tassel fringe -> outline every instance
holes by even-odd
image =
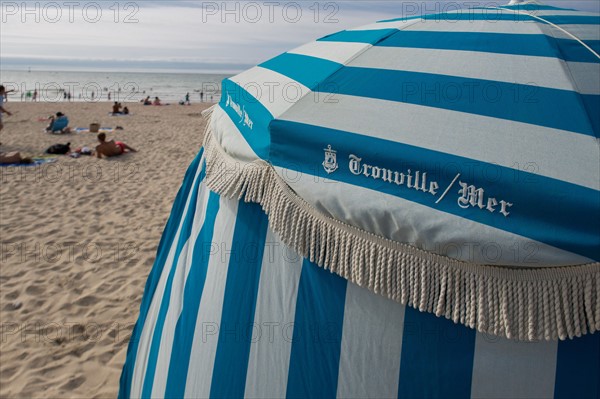
[[[213,137],[209,127],[205,135],[206,183],[211,190],[223,196],[260,204],[268,216],[270,228],[280,236],[284,243],[312,262],[358,285],[390,299],[422,311],[432,313],[481,332],[507,338],[528,341],[566,339],[600,331],[600,262],[577,266],[527,269],[490,266],[466,263],[383,238],[323,215],[294,193],[267,162],[259,160],[248,163],[237,161],[225,152]]]

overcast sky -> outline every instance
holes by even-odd
[[[0,0],[1,11],[0,32],[0,66],[4,69],[24,69],[30,66],[37,69],[53,69],[176,70],[228,72],[240,71],[299,45],[334,32],[384,19],[416,14],[453,10],[461,3],[488,5],[501,5],[502,1],[463,2],[439,1],[347,1],[325,2],[303,1],[296,2],[278,1],[213,2],[207,1],[47,1],[29,2]],[[600,12],[600,2],[596,0],[583,1],[547,1],[543,3]]]

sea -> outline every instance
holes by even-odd
[[[139,102],[149,96],[153,101],[157,96],[163,104],[176,104],[184,100],[188,92],[192,103],[203,102],[219,102],[221,95],[221,82],[232,75],[222,74],[188,73],[126,72],[90,72],[23,70],[4,70],[0,71],[0,83],[5,86],[7,90],[16,90],[8,95],[8,101],[33,101],[35,92],[36,101],[49,102],[61,102],[65,101],[80,102],[111,102],[118,101],[124,103]]]

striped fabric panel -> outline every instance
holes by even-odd
[[[464,398],[470,396],[475,344],[475,331],[423,312],[407,307],[405,313],[398,393],[399,398],[441,397]]]
[[[534,34],[475,32],[456,32],[417,30],[421,26],[415,25],[413,29],[409,28],[395,33],[390,29],[379,31],[365,30],[345,31],[320,39],[318,41],[348,43],[366,43],[384,47],[409,48],[462,51],[516,55],[535,57],[557,58],[566,61],[600,63],[600,59],[575,40],[571,38],[555,38],[542,33]],[[593,49],[598,47],[597,41],[589,40],[585,42]],[[383,32],[377,41],[373,41],[373,32]]]
[[[571,12],[577,10],[571,9],[563,8],[552,6],[541,4],[518,4],[514,5],[503,5],[502,8],[520,11],[535,11],[548,10],[563,11],[567,11]]]
[[[197,318],[193,333],[193,338],[190,350],[188,370],[186,377],[184,398],[209,398],[214,367],[220,332],[220,325],[222,317],[226,286],[233,245],[233,237],[236,227],[238,208],[238,202],[221,197],[221,201],[214,231],[205,283],[197,314]]]
[[[208,196],[207,191],[201,183],[204,176],[204,168],[201,177],[197,179],[189,198],[190,202],[181,226],[181,233],[174,246],[175,251],[170,269],[166,279],[162,300],[158,309],[156,321],[154,325],[147,362],[141,397],[153,397],[156,370],[161,360],[160,355],[164,353],[161,349],[169,350],[168,333],[176,321],[181,307],[179,301],[181,296],[182,282],[185,278],[185,271],[189,263],[187,258],[188,250],[196,238],[194,234],[198,224],[202,225],[206,209],[202,205],[204,197]],[[203,210],[197,218],[196,214],[197,208]],[[208,223],[214,223],[214,220],[207,220]],[[170,301],[174,302],[172,307]]]
[[[429,14],[421,16],[414,16],[378,21],[383,23],[390,22],[414,20],[433,21],[483,21],[494,22],[499,21],[530,22],[545,23],[540,20],[535,18],[533,14],[513,12],[500,9],[493,9],[468,9],[455,12],[447,12],[435,14]],[[600,25],[600,16],[578,15],[544,15],[543,20],[558,25],[578,24],[579,25]]]
[[[390,300],[384,299],[354,284],[347,286],[339,370],[337,397],[341,399],[384,398],[395,398],[398,391],[398,378],[400,371],[400,359],[402,351],[402,341],[405,313],[405,308]],[[385,318],[380,317],[385,314]]]
[[[471,390],[471,398],[504,398],[508,399],[543,398],[553,398],[558,342],[554,341],[530,342],[517,342],[485,334],[477,333],[476,337]],[[535,358],[535,366],[531,362]]]
[[[160,341],[160,346],[170,345],[171,362],[152,371],[148,368],[138,375],[129,371],[133,362],[140,364],[152,343],[151,336],[130,342],[129,354],[121,380],[120,397],[147,397],[131,388],[152,377],[154,387],[167,380],[165,393],[153,392],[153,396],[176,397],[341,397],[509,397],[596,397],[598,390],[600,334],[558,343],[521,343],[482,335],[448,320],[407,308],[347,282],[283,248],[274,234],[266,228],[266,216],[257,205],[223,199],[212,195],[195,210],[194,219],[205,220],[194,249],[191,263],[170,261],[154,270],[191,269],[182,291],[181,316],[174,326],[175,339]],[[163,302],[172,303],[172,294],[158,291],[145,293],[144,304],[151,295],[158,306],[149,307],[144,328],[154,332]],[[187,182],[178,199],[189,204],[196,195]],[[178,240],[170,240],[163,248],[172,253],[178,246]],[[175,206],[172,221],[183,213]],[[184,270],[175,273],[186,275]]]
[[[127,356],[122,373],[119,394],[119,398],[126,398],[132,396],[140,396],[142,383],[144,379],[148,350],[148,334],[152,331],[155,318],[156,307],[160,304],[162,292],[166,278],[165,269],[170,270],[172,264],[173,248],[173,243],[177,241],[181,235],[182,222],[183,216],[187,214],[190,203],[190,194],[204,171],[203,160],[203,150],[201,150],[189,167],[186,173],[181,187],[177,195],[168,221],[160,241],[155,262],[146,284],[140,308],[139,316],[133,331],[130,343],[127,352]],[[146,326],[147,320],[150,325]]]
[[[344,67],[332,62],[295,54],[282,54],[262,66],[289,77],[319,92],[348,95],[414,104],[503,119],[570,131],[595,137],[600,136],[600,131],[595,131],[595,123],[590,122],[586,109],[580,106],[579,94],[573,91],[554,89],[480,79],[406,71],[400,71],[370,68]],[[398,90],[389,90],[390,85],[398,86]],[[442,88],[451,93],[442,96]],[[562,118],[563,114],[568,114],[570,118]],[[314,81],[322,82],[315,87]],[[299,65],[307,65],[300,69]]]
[[[452,154],[489,164],[490,178],[496,176],[498,172],[497,166],[518,170],[526,170],[532,173],[600,191],[600,170],[586,167],[600,158],[600,150],[596,145],[596,137],[577,135],[565,131],[439,109],[434,112],[428,107],[418,105],[341,95],[334,95],[331,101],[324,102],[315,108],[310,98],[303,100],[280,118],[282,120],[344,131],[360,133],[365,136],[397,142],[430,150]],[[494,150],[482,151],[483,146]],[[578,154],[576,161],[571,154]]]
[[[302,267],[303,259],[283,244],[275,234],[269,229],[267,235],[261,270],[260,282],[257,299],[246,382],[245,397],[258,399],[267,398],[280,398],[286,395],[291,349],[292,345],[297,294]],[[264,364],[270,364],[274,366],[265,369]]]
[[[190,271],[202,266],[198,262],[198,256],[206,242],[210,242],[215,223],[219,200],[217,195],[204,189],[198,199],[197,209],[205,209],[200,218],[195,216],[190,237],[182,252],[177,264],[171,288],[171,296],[168,308],[164,318],[157,321],[157,327],[162,320],[162,333],[160,337],[160,345],[156,359],[156,369],[162,370],[168,369],[172,363],[172,349],[174,348],[177,323],[181,318],[185,298],[184,293],[189,281]],[[164,396],[167,385],[167,375],[160,373],[154,381],[152,388],[152,397]]]
[[[252,336],[254,316],[261,271],[268,221],[260,205],[240,202],[237,215],[223,303],[223,308],[210,393],[210,397],[217,398],[243,397],[244,393],[250,350],[250,337]]]
[[[305,259],[302,269],[296,303],[295,317],[286,398],[315,398],[319,397],[332,398],[336,397],[344,314],[344,309],[347,281],[319,267],[315,264]]]
[[[190,270],[185,281],[184,286],[179,288],[180,293],[183,297],[179,305],[180,311],[178,321],[170,321],[170,326],[173,330],[173,351],[167,364],[163,363],[161,369],[168,369],[168,375],[160,386],[155,386],[155,396],[176,397],[183,397],[190,358],[192,344],[200,300],[203,292],[208,267],[208,263],[210,255],[219,206],[219,196],[211,192],[204,213],[206,222],[202,224],[202,228],[194,245],[190,261]]]

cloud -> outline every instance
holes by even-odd
[[[297,46],[334,32],[384,19],[398,17],[407,11],[428,12],[441,11],[457,2],[448,1],[432,2],[354,1],[330,2],[272,2],[266,1],[229,2],[175,1],[113,2],[77,1],[78,7],[65,6],[68,2],[26,2],[27,13],[21,2],[2,1],[2,31],[0,37],[0,52],[4,69],[12,65],[26,63],[28,58],[39,63],[41,59],[52,60],[51,65],[60,69],[59,59],[67,60],[72,65],[83,65],[91,59],[107,65],[113,63],[117,69],[126,68],[128,63],[139,67],[141,63],[151,64],[205,67],[211,65],[230,69],[259,63]],[[593,10],[600,2],[578,1],[547,3]]]

